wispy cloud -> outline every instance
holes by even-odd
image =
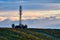
[[[60,10],[25,10],[21,13],[23,13],[22,18],[23,20],[32,19],[45,19],[47,17],[52,17],[50,16],[58,18],[60,17]],[[19,14],[18,10],[14,11],[0,11],[0,17],[4,17],[8,18],[12,20],[14,19],[15,20],[19,20],[19,16],[18,18]]]

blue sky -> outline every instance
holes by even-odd
[[[36,2],[39,3],[37,2],[44,3],[60,3],[60,0],[21,0],[24,1]]]
[[[0,25],[0,26],[4,26],[4,22],[7,22],[6,25],[9,23],[11,24],[13,20],[13,23],[16,23],[17,20],[19,20],[19,18],[18,19],[19,7],[21,3],[23,11],[22,13],[24,14],[22,15],[22,20],[24,20],[27,21],[25,23],[27,22],[28,25],[31,25],[31,27],[39,28],[40,26],[45,28],[46,27],[47,28],[47,26],[51,26],[52,29],[52,26],[55,26],[56,25],[56,26],[60,26],[60,21],[59,20],[60,20],[60,0],[0,0],[0,24],[2,23],[2,25]],[[33,23],[31,21],[33,21]],[[7,21],[4,20],[7,20]],[[38,25],[37,22],[38,22]],[[57,27],[60,28],[60,27]],[[36,20],[36,19],[38,19]],[[29,20],[31,20],[29,21]],[[7,21],[8,21],[8,22]],[[43,25],[44,24],[44,25]],[[38,27],[37,27],[38,26]],[[50,27],[49,27],[50,28]],[[54,27],[53,27],[54,28]],[[55,27],[56,28],[56,27]]]
[[[55,10],[56,8],[56,10],[60,9],[60,0],[0,0],[0,10],[18,10],[20,4],[22,4],[24,10],[36,10],[34,9],[41,10],[47,10],[45,9],[50,10]]]

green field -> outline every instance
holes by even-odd
[[[1,27],[0,32],[0,40],[60,40],[60,30],[58,29],[18,29],[20,28],[16,29],[6,28],[2,29]]]

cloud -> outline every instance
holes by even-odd
[[[29,3],[25,4],[25,3],[21,5],[23,5],[23,9],[24,9],[27,10],[25,9],[30,10],[59,10],[60,8],[60,3]]]
[[[60,20],[58,19],[54,19],[54,16],[53,18],[52,16],[53,20],[50,20],[50,18],[46,19],[48,18],[42,19],[34,19],[22,20],[23,25],[24,24],[27,24],[28,26],[28,28],[44,28],[45,30],[45,28],[49,29],[47,28],[52,29],[60,29],[60,25],[58,24],[60,24]],[[9,19],[5,19],[5,20],[0,22],[0,24],[3,24],[1,25],[0,26],[4,26],[8,27],[8,26],[11,27],[11,24],[15,23],[13,24],[18,24],[19,21],[15,21],[17,20],[13,21]],[[9,25],[7,25],[7,24],[8,24]],[[55,27],[55,25],[56,25],[56,26]]]
[[[44,4],[36,3],[30,3],[32,4],[28,3],[26,4],[22,4],[23,11],[24,10],[59,10],[60,8],[60,3],[54,3],[56,4],[52,3],[47,3],[49,4],[45,3],[46,4],[42,3]],[[13,4],[5,3],[3,4],[1,4],[0,9],[1,10],[19,10],[19,5],[21,4],[17,4],[13,3],[15,4],[11,3]]]
[[[1,17],[0,15],[0,21],[4,21],[7,17]]]
[[[60,10],[23,10],[22,14],[23,13],[23,15],[22,15],[22,20],[25,20],[25,21],[23,21],[24,24],[27,24],[29,28],[55,28],[55,29],[59,28],[59,24],[60,24]],[[0,26],[4,26],[4,25],[7,26],[7,24],[10,24],[8,26],[11,25],[13,23],[19,24],[16,21],[18,21],[19,20],[19,17],[18,17],[19,15],[18,15],[19,12],[18,12],[18,10],[15,10],[15,11],[0,11],[0,22],[1,24],[4,24]],[[7,23],[6,25],[4,23],[1,23],[1,22],[4,22]],[[55,26],[55,25],[58,26],[58,27],[52,27]],[[7,23],[7,21],[4,20],[8,20],[8,23]]]
[[[47,17],[54,16],[58,16],[55,18],[59,18],[60,16],[59,17],[60,13],[60,10],[23,10],[22,14],[23,12],[22,17],[23,20],[32,19],[43,19]],[[19,17],[19,11],[18,10],[12,11],[14,10],[10,11],[0,11],[0,17],[4,17],[9,18],[12,20],[18,20],[19,19],[18,15]]]
[[[23,7],[23,9],[27,10],[25,9],[30,10],[56,10],[60,9],[60,3],[57,2],[60,2],[59,0],[24,0],[26,1],[22,3]],[[55,3],[56,2],[58,3]]]
[[[60,2],[59,4],[60,1],[58,0],[43,0],[45,1],[39,0],[24,0],[20,1],[22,0],[19,0],[15,1],[17,0],[13,1],[15,0],[11,1],[13,0],[7,1],[9,0],[3,1],[5,0],[1,1],[0,2],[0,10],[18,10],[19,9],[19,5],[22,4],[23,8],[23,10],[59,10],[60,8]],[[58,3],[53,3],[56,2]],[[51,3],[50,4],[50,2],[51,2]]]

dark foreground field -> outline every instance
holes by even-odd
[[[5,29],[0,29],[0,40],[60,40],[60,30],[58,29],[59,30],[55,29],[13,29],[9,28],[11,29],[7,28],[3,28]]]

